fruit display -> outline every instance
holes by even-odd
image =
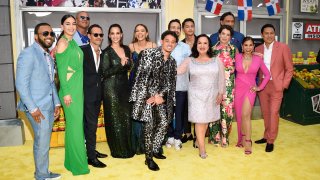
[[[296,54],[292,54],[292,60],[293,64],[297,64],[295,65],[302,64],[317,64],[316,58],[317,56],[318,55],[313,52],[314,51],[310,51],[309,50],[307,59],[304,59],[303,57],[303,53],[301,52],[297,52]]]
[[[66,123],[65,121],[66,121],[63,109],[64,108],[60,107],[60,113],[59,118],[55,120],[53,126],[52,131],[54,132],[61,131],[65,131],[65,127]],[[96,126],[100,127],[104,127],[104,118],[103,105],[101,105],[99,114],[98,119],[98,125]]]
[[[316,69],[309,71],[306,69],[302,69],[301,71],[297,70],[294,70],[293,76],[297,82],[298,81],[304,88],[308,89],[311,89],[320,88],[320,70],[318,69]]]

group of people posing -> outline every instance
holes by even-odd
[[[97,122],[101,101],[103,101],[106,135],[112,158],[129,158],[137,154],[145,154],[145,163],[150,170],[156,171],[160,169],[154,159],[167,159],[163,152],[162,143],[168,148],[173,147],[177,150],[183,148],[181,144],[193,139],[193,146],[199,149],[199,155],[203,160],[208,156],[205,147],[205,138],[207,133],[209,144],[228,148],[232,122],[235,116],[237,122],[238,136],[237,147],[243,148],[245,154],[252,154],[251,127],[251,114],[257,92],[258,93],[265,124],[265,131],[262,139],[254,141],[258,144],[267,143],[265,152],[273,152],[274,142],[278,134],[279,110],[284,89],[289,86],[293,71],[290,49],[285,44],[275,41],[275,27],[266,23],[261,29],[261,35],[265,43],[255,48],[253,39],[233,30],[235,18],[231,11],[221,15],[219,31],[209,37],[205,34],[195,35],[195,23],[190,17],[181,22],[177,19],[170,20],[167,31],[161,34],[161,47],[150,40],[148,29],[144,24],[137,24],[134,29],[132,42],[127,46],[123,44],[123,32],[120,24],[112,24],[108,30],[108,46],[102,51],[101,46],[104,36],[103,29],[97,24],[90,25],[90,18],[88,12],[79,12],[75,17],[69,14],[62,17],[61,22],[62,33],[57,40],[57,44],[50,53],[49,49],[55,40],[55,34],[48,23],[40,23],[35,28],[35,43],[21,52],[17,62],[16,86],[20,96],[18,108],[25,112],[34,130],[35,179],[59,178],[60,174],[49,172],[48,167],[49,161],[48,154],[53,120],[59,116],[59,106],[63,106],[66,118],[65,141],[65,167],[75,175],[86,174],[90,172],[88,165],[100,168],[107,166],[97,158],[103,158],[108,156],[96,151],[96,138]],[[59,94],[56,88],[55,73],[59,78]],[[178,41],[182,29],[186,39]],[[191,123],[194,123],[194,138],[191,129]]]

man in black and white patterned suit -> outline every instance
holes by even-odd
[[[153,157],[160,159],[165,159],[166,157],[159,152],[162,142],[167,131],[168,125],[173,117],[173,107],[175,103],[176,69],[176,61],[169,55],[175,47],[178,41],[177,35],[172,31],[165,31],[161,36],[161,42],[162,46],[158,48],[154,48],[143,50],[141,59],[140,59],[135,81],[131,93],[130,102],[133,102],[133,119],[137,119],[145,123],[144,128],[146,164],[150,170],[156,171],[159,170],[159,166],[153,161]]]

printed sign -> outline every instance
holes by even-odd
[[[318,13],[318,0],[301,0],[300,9],[301,12],[316,13]]]
[[[301,22],[292,22],[292,39],[303,39],[303,23]]]
[[[320,94],[318,94],[316,95],[311,97],[312,103],[313,111],[317,113],[320,113]]]
[[[21,6],[34,6],[55,7],[96,7],[115,8],[135,8],[156,9],[161,9],[161,0],[19,0]]]
[[[320,40],[320,24],[313,24],[307,23],[305,27],[305,34],[304,32],[305,36],[304,39],[309,40]]]

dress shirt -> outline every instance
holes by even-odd
[[[172,52],[171,55],[175,60],[178,67],[182,62],[185,59],[191,55],[191,51],[189,45],[180,41]],[[189,74],[187,73],[183,73],[185,74],[177,75],[176,87],[176,91],[187,91],[188,89],[189,78]]]
[[[96,72],[98,72],[100,61],[100,55],[98,58],[97,55],[93,46],[90,44],[91,48],[93,53],[94,59],[96,70]],[[100,48],[99,47],[99,56],[102,52]]]
[[[270,70],[271,64],[272,50],[274,42],[272,42],[269,46],[269,48],[266,47],[266,46],[264,42],[264,62],[269,71],[270,72],[271,72]],[[270,77],[270,80],[272,80],[272,74]]]

